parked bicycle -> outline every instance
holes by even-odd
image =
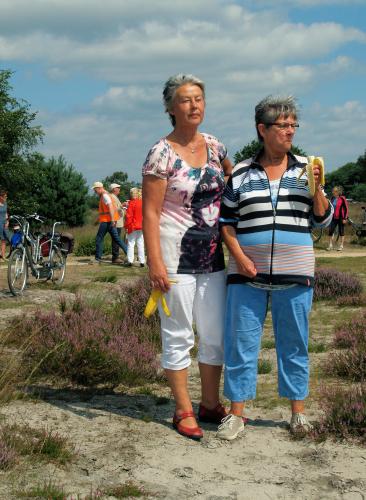
[[[348,216],[348,221],[352,227],[357,237],[362,238],[366,237],[366,207],[362,205],[361,209],[363,213],[362,219],[360,223],[355,222],[354,220],[349,217]]]
[[[55,231],[57,225],[63,224],[60,222],[54,222],[51,232],[45,233],[35,233],[30,231],[30,221],[34,221],[44,223],[45,219],[37,214],[33,214],[24,217],[16,215],[10,216],[10,221],[14,227],[14,234],[12,240],[12,249],[8,263],[8,271],[7,275],[9,288],[13,295],[17,295],[21,294],[26,286],[30,272],[37,280],[43,279],[50,280],[54,283],[59,285],[63,283],[66,269],[66,257],[70,250],[62,239],[62,235]]]

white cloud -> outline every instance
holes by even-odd
[[[72,80],[74,74],[82,75],[84,85],[89,77],[103,82],[107,90],[91,98],[89,104],[80,109],[69,109],[63,114],[53,114],[44,109],[39,117],[46,133],[43,151],[47,154],[62,154],[87,176],[90,182],[117,169],[124,169],[134,180],[140,177],[140,167],[149,147],[161,136],[169,131],[169,123],[161,102],[162,85],[169,75],[180,72],[195,73],[207,82],[207,111],[203,129],[218,136],[228,145],[231,155],[255,137],[253,118],[255,103],[269,93],[294,94],[309,103],[318,102],[317,91],[319,83],[326,81],[330,88],[340,75],[351,79],[362,72],[362,63],[343,53],[351,44],[366,44],[366,32],[334,22],[303,24],[290,22],[287,8],[297,6],[311,6],[313,0],[278,1],[200,0],[171,1],[165,0],[109,0],[102,2],[90,0],[0,0],[0,57],[3,61],[41,65],[51,84]],[[308,151],[327,156],[330,164],[338,166],[350,158],[350,148],[361,154],[366,134],[365,119],[356,130],[351,114],[356,112],[350,96],[350,102],[328,107],[318,103],[303,111],[303,121],[299,136],[299,145]],[[317,0],[317,5],[339,5],[343,0]],[[335,143],[343,135],[348,142],[344,147]],[[318,119],[313,121],[315,106]],[[358,0],[349,0],[352,5]]]

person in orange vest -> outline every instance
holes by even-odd
[[[119,214],[111,197],[104,188],[103,184],[98,181],[93,184],[92,188],[96,194],[100,197],[99,204],[99,219],[100,225],[96,237],[96,250],[95,259],[98,263],[102,261],[104,237],[108,231],[113,241],[127,254],[127,248],[125,243],[119,237],[116,227],[117,220],[119,219]]]

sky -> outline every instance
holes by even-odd
[[[326,170],[330,171],[358,158],[366,150],[366,0],[103,0],[0,0],[0,68],[12,70],[13,95],[28,101],[45,133],[44,142],[36,148],[48,157],[62,155],[91,183],[121,170],[128,173],[129,179],[140,182],[142,165],[149,149],[156,141],[172,130],[162,103],[162,92],[165,81],[173,74],[190,72],[205,81],[206,88],[206,115],[200,130],[215,135],[227,146],[230,157],[256,137],[254,122],[254,106],[268,94],[296,96],[300,107],[300,125],[294,143],[309,154],[324,157]]]

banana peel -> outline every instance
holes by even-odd
[[[145,308],[144,313],[145,318],[149,318],[150,316],[154,314],[157,309],[159,302],[161,302],[162,308],[166,316],[170,317],[171,313],[167,305],[166,299],[164,293],[159,289],[153,289],[151,293]],[[170,280],[171,285],[177,282],[176,281]]]
[[[325,169],[324,162],[322,157],[308,156],[307,160],[308,162],[306,166],[302,169],[298,177],[299,180],[305,172],[307,175],[308,185],[309,191],[312,197],[314,196],[316,188],[314,175],[313,170],[313,166],[318,166],[320,173],[320,184],[323,185],[325,184]]]

